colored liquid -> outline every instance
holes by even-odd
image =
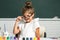
[[[7,36],[7,40],[10,40],[9,36],[8,38]]]
[[[34,36],[34,40],[37,40],[36,36],[35,38]]]
[[[29,39],[32,40],[32,38]]]
[[[22,39],[25,40],[24,36]]]
[[[14,37],[14,40],[16,40],[16,37]]]
[[[3,37],[3,40],[6,40],[6,37]]]
[[[0,40],[2,40],[2,37],[0,37]]]
[[[11,35],[10,40],[14,40],[14,37],[12,36]]]
[[[39,38],[36,39],[39,40],[40,40],[40,36]]]
[[[26,38],[26,40],[29,40],[29,38]]]
[[[17,37],[11,36],[9,37],[0,37],[0,40],[20,40],[16,38]],[[24,38],[26,37],[20,38],[23,40],[40,40],[40,36],[39,38],[33,37],[35,38],[29,37]]]

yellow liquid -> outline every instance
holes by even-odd
[[[1,36],[0,39],[1,40],[3,40]]]
[[[37,40],[36,36],[35,38],[34,36],[34,40]]]

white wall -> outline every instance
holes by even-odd
[[[47,34],[47,37],[60,37],[60,21],[54,20],[56,21],[52,20],[49,20],[45,21],[47,20],[43,21],[41,19],[40,24],[41,26],[45,26]]]
[[[45,27],[46,28],[47,36],[48,37],[60,37],[60,19],[56,19],[48,18],[40,18],[40,25]],[[0,18],[0,23],[1,31],[3,31],[4,25],[4,23],[6,27],[8,32],[13,34],[13,30],[15,19],[16,18]]]

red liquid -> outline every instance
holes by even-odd
[[[40,40],[40,37],[38,37],[37,40]]]

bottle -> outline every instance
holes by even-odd
[[[0,40],[2,40],[2,36],[0,36]]]
[[[10,40],[10,37],[8,35],[7,40]]]
[[[6,37],[3,37],[3,40],[6,40]]]
[[[0,40],[3,40],[1,28],[0,26]]]
[[[46,32],[44,32],[44,38],[46,38]]]
[[[35,38],[34,36],[34,40],[37,40],[36,36]]]
[[[8,37],[9,35],[9,33],[7,32],[5,24],[4,25],[4,30],[3,35],[4,37]]]

